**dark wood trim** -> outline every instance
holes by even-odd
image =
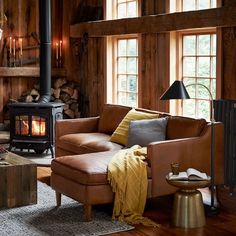
[[[156,33],[173,31],[180,30],[197,28],[216,27],[225,27],[236,26],[236,7],[228,7],[226,6],[224,7],[204,10],[183,12],[164,14],[144,16],[135,18],[122,19],[112,20],[106,20],[90,22],[76,24],[70,26],[70,36],[75,38],[82,37],[86,32],[91,37],[98,37],[112,35],[130,34],[139,33]]]

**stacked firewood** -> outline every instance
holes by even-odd
[[[63,110],[64,118],[76,118],[80,117],[79,106],[79,91],[78,84],[74,82],[69,81],[64,78],[57,78],[52,81],[51,96],[51,102],[61,103],[65,103]],[[40,95],[39,91],[40,89],[39,84],[35,84],[33,88],[30,90],[23,93],[18,101],[23,102],[37,102],[39,99]]]

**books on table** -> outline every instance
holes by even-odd
[[[209,178],[206,173],[201,172],[193,168],[189,168],[185,171],[187,172],[179,172],[179,174],[178,175],[174,175],[171,171],[168,176],[169,178],[169,180],[187,180],[191,181],[202,180],[208,180]]]

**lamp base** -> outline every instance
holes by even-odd
[[[206,216],[214,216],[219,214],[220,213],[220,209],[217,207],[209,205],[204,205],[205,212]]]

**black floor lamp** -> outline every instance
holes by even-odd
[[[201,86],[205,88],[208,92],[210,97],[211,103],[211,153],[211,164],[210,168],[211,176],[211,203],[209,209],[207,209],[208,214],[212,214],[213,215],[218,213],[218,208],[215,207],[214,200],[215,177],[214,164],[214,123],[215,121],[214,116],[213,99],[211,91],[204,85],[199,83],[193,83],[189,84],[185,87],[183,82],[181,81],[176,80],[164,93],[160,98],[161,100],[182,99],[190,99],[190,97],[186,89],[186,87],[193,86]]]

